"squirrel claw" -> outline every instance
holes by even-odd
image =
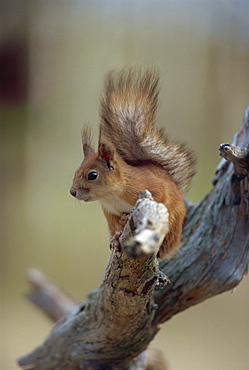
[[[126,212],[122,214],[120,218],[119,222],[121,225],[125,225],[129,218],[130,217],[130,213]]]
[[[122,233],[119,233],[117,231],[111,239],[110,242],[110,250],[115,250],[113,251],[121,252],[121,246],[119,240],[120,237]]]

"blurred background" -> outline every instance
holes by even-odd
[[[158,125],[166,127],[171,139],[186,141],[198,156],[198,171],[187,197],[188,201],[197,202],[212,188],[211,179],[220,160],[218,147],[221,142],[230,142],[241,124],[243,113],[249,102],[249,3],[245,0],[202,0],[154,0],[50,1],[0,0],[0,131],[1,169],[0,173],[1,245],[1,345],[0,368],[4,370],[17,369],[16,358],[27,353],[43,342],[53,325],[45,316],[24,299],[28,288],[24,275],[28,267],[37,267],[58,283],[78,301],[84,300],[87,293],[98,287],[109,255],[107,227],[99,205],[95,203],[82,204],[70,196],[69,190],[74,172],[82,160],[81,130],[84,123],[89,122],[93,128],[96,143],[98,128],[98,102],[105,74],[110,69],[130,64],[154,64],[161,69],[161,89]],[[161,331],[151,345],[163,350],[175,370],[245,370],[249,368],[248,348],[249,342],[249,288],[247,276],[235,291],[224,293],[178,315],[163,325]]]

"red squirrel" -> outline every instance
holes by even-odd
[[[179,247],[183,221],[186,213],[184,200],[183,196],[194,173],[194,166],[195,160],[191,151],[187,149],[184,144],[170,142],[162,129],[158,130],[154,127],[157,107],[159,76],[156,70],[152,68],[139,69],[126,67],[118,71],[110,71],[106,78],[104,93],[100,102],[100,126],[98,150],[96,153],[91,143],[91,135],[89,127],[83,130],[82,139],[84,160],[75,174],[70,193],[79,200],[90,201],[98,200],[101,205],[108,224],[111,238],[124,229],[120,219],[124,213],[129,213],[138,199],[140,192],[146,189],[150,191],[155,201],[163,203],[167,207],[170,217],[169,231],[166,235],[158,253],[158,257],[165,259],[173,253],[177,251]]]

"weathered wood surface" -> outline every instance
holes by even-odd
[[[159,307],[155,317],[155,322],[162,323],[175,314],[210,297],[231,289],[238,285],[247,271],[249,262],[249,177],[248,173],[249,165],[249,106],[245,113],[243,125],[235,135],[232,144],[220,144],[220,155],[230,161],[222,160],[217,169],[213,182],[214,187],[197,205],[189,205],[182,238],[183,245],[177,259],[167,262],[161,262],[160,266],[173,282],[162,291],[155,293],[155,301]]]
[[[96,369],[121,368],[130,368],[130,361],[146,348],[150,337],[151,326],[157,307],[154,303],[152,298],[155,288],[168,281],[158,267],[158,260],[156,256],[162,241],[168,229],[169,215],[165,205],[152,201],[149,193],[145,192],[143,198],[138,201],[129,221],[126,225],[121,240],[121,251],[115,250],[111,253],[100,287],[89,295],[87,302],[79,305],[66,316],[61,319],[48,337],[44,345],[40,346],[34,353],[19,360],[19,364],[23,367],[28,363],[29,368],[40,369]],[[43,297],[48,297],[49,293],[43,288]],[[42,280],[40,284],[35,282],[41,291]],[[33,300],[37,299],[37,295],[32,294]],[[144,361],[144,354],[138,362]],[[133,369],[137,368],[137,364],[133,363]]]
[[[248,269],[249,257],[249,182],[248,174],[249,162],[249,108],[247,108],[242,127],[235,136],[232,144],[221,144],[220,151],[224,158],[217,169],[213,189],[196,205],[189,204],[182,237],[182,247],[175,259],[160,262],[160,268],[170,278],[171,283],[165,285],[163,289],[155,289],[168,281],[158,268],[156,254],[160,244],[160,240],[167,231],[168,221],[168,212],[147,198],[140,202],[145,209],[142,213],[145,217],[140,224],[141,213],[135,211],[121,239],[121,252],[112,252],[100,287],[89,295],[88,301],[77,306],[69,313],[59,320],[43,345],[30,354],[19,359],[19,366],[24,369],[142,369],[146,369],[146,347],[158,331],[158,325],[167,320],[175,314],[203,301],[208,298],[234,288],[241,280]],[[46,296],[46,290],[40,290],[40,299]],[[166,369],[166,365],[162,365],[162,369]],[[144,238],[144,233],[150,234]],[[36,298],[37,304],[41,306]]]

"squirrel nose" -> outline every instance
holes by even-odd
[[[70,189],[70,194],[74,197],[76,197],[76,190],[73,188]]]

